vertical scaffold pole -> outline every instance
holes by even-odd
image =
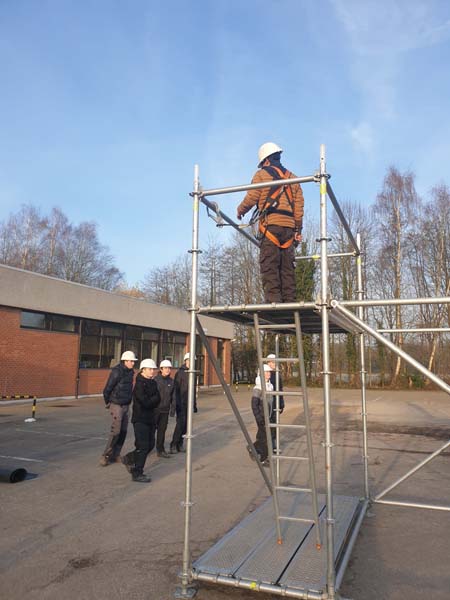
[[[325,145],[321,144],[320,149],[320,224],[321,274],[321,295],[322,350],[323,360],[323,390],[325,429],[325,466],[326,488],[326,503],[327,513],[326,528],[327,550],[327,577],[328,599],[335,600],[335,573],[334,550],[334,523],[333,490],[332,452],[331,417],[330,378],[330,352],[328,302],[328,247],[327,226],[327,182],[328,176],[326,170]]]
[[[197,290],[198,276],[198,255],[200,251],[198,247],[199,239],[199,167],[195,164],[194,171],[193,214],[192,247],[191,251],[192,259],[191,297],[190,318],[190,343],[189,348],[190,360],[188,374],[188,395],[187,422],[185,438],[186,442],[185,487],[185,499],[183,504],[185,513],[184,522],[184,536],[183,559],[181,578],[182,585],[175,591],[175,598],[193,598],[197,591],[191,583],[190,526],[191,522],[192,494],[192,428],[196,373],[195,368]]]
[[[280,397],[277,395],[275,398],[276,405],[275,406],[275,412],[276,424],[279,424],[280,420]],[[280,364],[276,363],[275,387],[276,391],[280,391]],[[275,431],[276,436],[275,440],[276,444],[276,449],[275,451],[278,456],[280,453],[280,429],[277,427]],[[278,459],[276,462],[276,485],[279,486],[280,484],[280,462]],[[279,358],[279,334],[276,334],[275,339],[275,352],[276,358]]]
[[[361,385],[361,404],[363,436],[363,456],[364,478],[364,490],[365,498],[369,499],[370,490],[369,489],[368,466],[368,443],[367,420],[366,384],[365,351],[365,337],[363,331],[359,335]],[[361,237],[358,232],[356,239],[360,254],[356,257],[357,271],[357,294],[358,300],[364,300],[364,295],[362,269],[361,242]],[[364,308],[361,306],[357,308],[358,319],[364,320]]]

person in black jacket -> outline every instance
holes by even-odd
[[[176,425],[170,446],[170,453],[174,454],[177,452],[185,452],[183,444],[183,437],[186,433],[187,423],[188,394],[189,378],[188,374],[190,363],[190,356],[187,352],[184,357],[184,363],[177,372],[174,379],[174,391],[176,407]],[[194,412],[197,412],[196,397],[196,386],[194,386]],[[173,416],[174,412],[172,408],[171,415]]]
[[[129,351],[125,351],[121,357],[121,362],[112,369],[103,392],[106,409],[109,409],[112,419],[110,434],[107,444],[100,461],[100,466],[106,466],[120,460],[119,455],[126,438],[128,425],[128,416],[129,406],[132,399],[134,371],[134,366],[137,359],[133,352]]]
[[[174,401],[173,395],[174,393],[174,381],[171,376],[171,371],[172,365],[170,361],[166,359],[160,362],[160,372],[155,378],[161,398],[161,402],[157,410],[156,421],[156,444],[157,456],[170,459],[170,455],[165,451],[165,435],[168,423],[169,413]]]
[[[133,394],[133,407],[132,422],[134,427],[135,439],[135,450],[122,457],[122,461],[125,466],[132,476],[132,480],[138,482],[150,482],[151,478],[143,474],[144,465],[148,455],[154,447],[155,443],[155,426],[156,422],[155,411],[160,403],[160,396],[157,385],[154,379],[157,369],[155,362],[151,359],[144,359],[140,365],[140,370],[137,376]]]

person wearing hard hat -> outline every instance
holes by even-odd
[[[279,374],[278,381],[279,385],[277,390],[276,381],[276,373],[277,369],[275,360],[277,356],[274,354],[270,354],[266,357],[268,360],[267,364],[271,369],[270,377],[270,381],[273,387],[273,390],[279,391],[283,391],[283,384],[281,374]],[[271,418],[270,419],[271,423],[276,423],[276,396],[272,396]],[[285,405],[283,396],[279,396],[279,413],[282,414],[284,410]],[[275,428],[271,428],[272,440],[272,445],[275,450],[276,443],[276,432]]]
[[[189,380],[188,372],[190,367],[190,353],[185,353],[183,364],[178,370],[174,378],[174,390],[176,414],[176,424],[172,439],[170,446],[170,453],[174,454],[178,452],[185,452],[183,441],[183,437],[186,433],[187,423],[188,394]],[[196,395],[196,387],[194,384],[194,412],[197,412]],[[172,408],[171,415],[173,416],[174,412]]]
[[[266,303],[279,302],[296,302],[295,263],[295,247],[301,240],[302,223],[304,210],[304,201],[302,189],[298,183],[284,186],[261,188],[249,190],[237,209],[237,218],[241,219],[250,210],[256,206],[259,211],[259,236],[261,240],[260,253],[260,269],[265,299]],[[258,153],[258,170],[252,180],[252,184],[275,180],[296,178],[296,176],[285,168],[279,160],[283,149],[273,142],[267,142],[260,147]]]
[[[143,473],[145,462],[148,455],[154,447],[155,443],[155,431],[156,417],[155,412],[161,400],[157,385],[154,379],[157,371],[157,366],[153,359],[144,359],[140,364],[140,370],[136,378],[135,386],[133,392],[133,407],[132,420],[135,436],[135,450],[122,457],[122,462],[131,474],[133,481],[143,483],[151,482],[151,478]]]
[[[105,407],[110,410],[112,421],[110,433],[107,444],[100,461],[100,466],[107,466],[112,463],[119,461],[120,452],[126,438],[128,425],[128,414],[129,408],[132,398],[134,371],[134,366],[137,358],[132,351],[125,351],[121,356],[121,362],[112,369],[103,392]]]
[[[255,385],[253,389],[251,401],[252,411],[254,415],[258,429],[254,446],[261,462],[264,466],[268,466],[268,452],[263,401],[261,376],[259,374],[255,380]],[[273,387],[270,381],[270,377],[272,370],[268,364],[264,364],[264,381],[266,392],[270,392],[273,391]],[[272,398],[270,394],[266,394],[267,408],[270,417],[272,406]],[[251,458],[253,458],[253,454],[249,450]]]
[[[160,366],[160,372],[155,378],[161,398],[161,402],[157,410],[156,423],[156,448],[158,456],[164,458],[170,458],[170,456],[165,450],[165,435],[168,423],[169,413],[171,408],[174,403],[174,381],[171,376],[172,362],[166,359],[161,361]]]

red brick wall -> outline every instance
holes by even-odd
[[[80,369],[79,395],[85,395],[102,394],[105,385],[111,370],[109,369]]]
[[[77,370],[79,338],[78,334],[72,334],[26,329],[20,329],[20,310],[0,306],[0,395],[27,394],[43,397],[70,396],[75,395],[75,387]]]

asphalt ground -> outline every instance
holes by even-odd
[[[164,460],[153,454],[147,460],[146,471],[153,478],[150,484],[133,483],[123,465],[97,466],[109,429],[109,417],[101,398],[74,400],[60,400],[38,404],[36,423],[23,422],[31,413],[31,405],[0,404],[0,467],[21,466],[30,471],[26,481],[14,484],[0,483],[0,598],[7,600],[92,600],[167,600],[173,597],[180,569],[183,540],[184,457],[181,453]],[[341,595],[356,600],[442,600],[450,598],[450,512],[377,505],[372,506],[360,530],[342,586]],[[222,390],[200,394],[198,414],[194,415],[193,469],[192,556],[197,558],[267,498],[267,491],[257,468],[248,457],[243,437]],[[370,488],[376,494],[450,439],[450,399],[441,392],[412,392],[370,391],[368,395]],[[335,493],[358,496],[363,495],[360,420],[360,393],[356,390],[332,390]],[[446,451],[388,495],[393,499],[450,505],[450,451]],[[314,388],[310,392],[319,488],[324,491],[322,391]],[[241,600],[255,598],[256,592],[199,584],[198,600]],[[250,407],[250,394],[245,387],[234,395],[252,435],[256,429]],[[301,422],[291,397],[283,416],[284,422]],[[133,434],[130,428],[124,451],[133,448]],[[175,419],[170,419],[167,437],[169,442]],[[288,444],[298,444],[293,437],[286,439]],[[297,483],[305,473],[295,473]]]

